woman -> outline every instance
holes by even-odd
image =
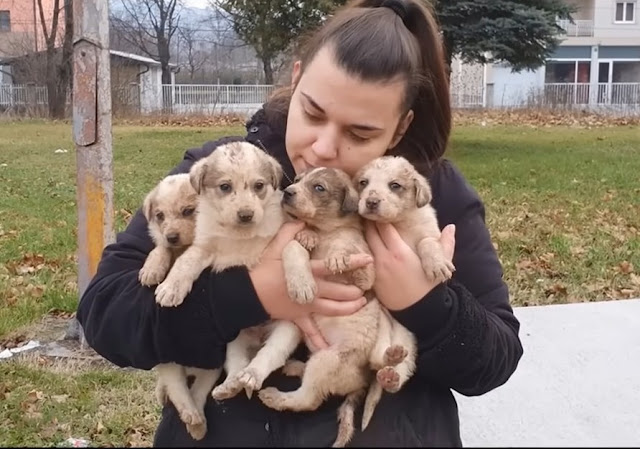
[[[367,227],[367,238],[375,257],[377,298],[419,339],[418,371],[399,393],[384,395],[366,432],[356,432],[351,446],[461,446],[458,415],[452,389],[464,395],[480,395],[505,383],[514,371],[522,354],[518,323],[510,307],[508,289],[502,279],[502,269],[484,223],[484,205],[456,168],[442,157],[448,141],[451,122],[448,85],[439,33],[430,11],[417,0],[355,0],[340,11],[307,41],[302,58],[294,64],[291,88],[277,94],[248,121],[246,140],[262,147],[280,161],[286,173],[283,188],[297,173],[316,166],[338,167],[352,174],[367,162],[384,154],[401,154],[414,163],[431,181],[434,205],[443,231],[442,242],[457,268],[452,281],[436,285],[428,281],[415,254],[408,249],[391,225]],[[301,227],[294,224],[285,226],[275,238],[260,265],[252,270],[232,269],[220,274],[203,273],[181,307],[165,309],[155,305],[153,291],[138,284],[137,274],[152,246],[143,216],[139,211],[114,245],[106,247],[98,271],[80,302],[78,316],[90,345],[114,364],[147,369],[167,361],[209,369],[223,365],[226,344],[242,329],[272,318],[295,320],[308,335],[316,333],[310,313],[349,314],[361,307],[361,290],[324,281],[321,264],[314,265],[319,285],[318,298],[309,306],[294,306],[286,294],[280,257],[282,249]],[[165,407],[155,441],[158,446],[331,446],[336,436],[336,410],[342,398],[331,398],[318,411],[306,413],[278,412],[264,407],[258,399],[240,395],[221,404],[209,399],[206,409],[209,433],[200,443],[190,439],[171,404]],[[187,152],[183,161],[173,172],[186,172],[195,161],[211,153],[220,143],[243,137],[230,137]],[[296,389],[300,381],[275,373],[264,383],[285,390]],[[320,334],[314,337],[319,347],[325,343]],[[299,348],[296,357],[305,357],[306,348]],[[369,261],[355,259],[353,267]]]

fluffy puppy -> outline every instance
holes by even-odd
[[[403,239],[419,256],[426,275],[433,280],[444,281],[450,279],[455,268],[451,262],[447,260],[439,240],[441,233],[439,228],[435,210],[430,204],[432,197],[431,189],[427,179],[419,173],[408,160],[400,156],[383,156],[372,161],[360,169],[354,177],[354,183],[359,192],[358,213],[368,220],[393,224]]]
[[[332,274],[332,280],[356,285],[367,293],[373,286],[375,274],[373,264],[347,272],[350,254],[371,253],[365,240],[361,218],[357,213],[358,195],[348,175],[342,171],[329,168],[317,168],[296,177],[293,184],[285,189],[282,202],[284,211],[292,217],[304,221],[307,226],[283,251],[283,261],[289,296],[299,303],[307,303],[313,300],[317,292],[317,286],[311,272],[310,258],[323,259]],[[373,297],[359,311],[349,316],[334,317],[316,316],[316,322],[330,347],[312,353],[306,364],[295,362],[286,365],[285,374],[302,376],[300,389],[289,392],[283,392],[271,387],[259,391],[258,395],[264,404],[276,410],[309,411],[317,409],[329,395],[346,396],[345,401],[339,411],[340,426],[335,446],[345,446],[353,434],[353,411],[363,397],[371,380],[369,359],[376,342],[381,305]]]
[[[406,158],[396,156],[383,156],[372,161],[360,169],[353,178],[354,184],[359,192],[358,213],[368,220],[393,224],[403,239],[419,256],[426,275],[433,280],[444,281],[450,278],[454,270],[454,266],[445,256],[439,240],[440,232],[435,211],[430,203],[432,197],[429,183]],[[368,425],[383,390],[393,393],[399,390],[414,372],[417,344],[413,335],[385,311],[385,318],[381,322],[378,344],[372,354],[371,365],[377,372],[377,382],[372,383],[366,399],[362,425],[363,430]]]
[[[221,146],[209,156],[195,163],[189,174],[190,182],[197,195],[197,210],[193,243],[175,261],[166,278],[155,290],[156,300],[161,306],[176,306],[182,303],[195,281],[204,269],[210,268],[215,272],[234,266],[253,267],[259,260],[265,248],[278,231],[284,219],[280,204],[281,192],[278,188],[282,175],[282,168],[276,160],[257,147],[245,142],[239,142]],[[193,438],[202,440],[207,430],[204,409],[207,396],[220,376],[222,369],[208,370],[168,363],[156,366],[159,377],[157,392],[160,400],[169,397]],[[249,362],[251,349],[263,343],[268,347],[277,346],[276,356],[269,359],[264,369],[270,372],[282,366],[295,347],[288,349],[286,342],[300,339],[297,327],[291,323],[278,321],[243,331],[228,347],[225,365],[227,377],[233,379]],[[240,377],[252,388],[260,388],[262,372],[250,372],[254,378]],[[190,390],[187,385],[187,376],[196,376]]]
[[[168,175],[158,183],[145,197],[142,210],[148,222],[149,233],[155,246],[148,256],[143,267],[139,273],[139,281],[146,286],[158,285],[165,277],[175,259],[194,241],[195,215],[197,203],[197,194],[191,184],[189,174]]]

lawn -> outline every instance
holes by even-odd
[[[487,222],[502,262],[514,305],[534,305],[640,297],[640,276],[633,270],[640,267],[640,186],[637,173],[640,168],[640,131],[632,126],[578,128],[567,126],[543,127],[469,124],[455,128],[449,154],[485,201]],[[46,315],[73,312],[77,302],[75,267],[75,154],[69,124],[38,122],[0,123],[0,346]],[[153,402],[153,376],[149,373],[85,368],[68,372],[52,370],[45,364],[0,362],[0,422],[8,432],[0,432],[0,445],[53,445],[72,435],[88,438],[100,445],[149,444],[158,409]],[[181,159],[185,150],[222,135],[243,133],[242,127],[164,127],[119,125],[113,129],[116,227],[122,229],[131,213],[139,207],[147,190]]]

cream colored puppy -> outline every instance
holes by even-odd
[[[148,229],[155,247],[149,254],[142,269],[139,273],[139,281],[146,286],[158,285],[165,277],[175,259],[194,241],[195,215],[197,204],[197,194],[191,184],[189,174],[183,174],[170,175],[161,180],[145,197],[142,210],[148,222]]]
[[[437,281],[444,281],[451,278],[454,268],[453,264],[447,259],[440,243],[440,232],[435,211],[430,203],[432,197],[429,183],[406,158],[395,156],[383,156],[372,161],[360,169],[354,177],[354,183],[359,192],[358,210],[360,215],[369,220],[393,224],[403,239],[420,257],[423,269],[428,277]],[[374,408],[380,398],[383,389],[388,392],[397,392],[414,372],[417,349],[415,338],[407,329],[390,316],[387,311],[387,319],[382,321],[378,344],[372,355],[372,368],[377,371],[377,382],[372,383],[365,402],[362,427],[366,428],[373,414]]]
[[[347,272],[350,254],[371,253],[364,238],[362,221],[357,212],[358,195],[346,173],[331,168],[319,168],[298,176],[292,185],[285,189],[283,199],[283,210],[294,218],[304,221],[308,226],[283,250],[283,261],[289,296],[298,303],[309,303],[316,297],[317,286],[311,272],[310,259],[322,259],[333,274],[330,278],[335,281],[354,284],[368,293],[374,282],[374,268],[372,264]],[[335,446],[344,446],[353,436],[353,410],[363,397],[371,380],[369,361],[371,353],[376,343],[380,313],[380,305],[374,297],[357,312],[348,316],[335,317],[315,316],[315,320],[330,347],[312,353],[306,363],[296,362],[289,363],[284,370],[286,374],[303,376],[300,388],[291,392],[283,392],[271,387],[259,391],[258,395],[264,404],[276,410],[309,411],[317,409],[329,395],[347,396],[339,411],[340,426]]]
[[[220,146],[211,155],[195,163],[190,172],[190,181],[197,195],[197,210],[194,241],[175,261],[166,278],[156,289],[156,301],[163,306],[176,306],[182,303],[195,281],[204,269],[219,271],[235,266],[253,267],[259,260],[265,248],[278,231],[284,219],[280,204],[281,192],[278,188],[282,175],[282,168],[276,160],[257,147],[245,142],[239,142]],[[262,326],[243,330],[233,342],[229,343],[224,367],[227,373],[227,379],[240,380],[240,386],[250,390],[259,387],[268,374],[283,365],[295,347],[294,342],[300,339],[298,329],[293,323],[274,321]],[[207,396],[220,376],[221,369],[207,370],[170,363],[156,366],[159,376],[159,397],[168,396],[177,409],[189,432],[196,439],[203,438],[207,430],[204,409]],[[249,364],[252,354],[262,343],[272,355],[258,370],[241,371]],[[194,374],[195,380],[189,392],[187,378]]]

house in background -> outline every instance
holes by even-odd
[[[45,49],[45,39],[38,4],[41,1],[42,7],[45,12],[45,25],[48,33],[51,32],[52,13],[55,4],[54,0],[0,0],[0,58],[20,55],[29,52],[37,52]],[[64,9],[59,14],[58,24],[59,29],[64,29]],[[63,33],[57,32],[57,39],[61,44]]]
[[[640,106],[640,16],[639,0],[567,0],[576,6],[573,24],[568,21],[560,21],[560,25],[566,30],[566,37],[545,65],[537,70],[512,73],[508,65],[494,64],[485,66],[485,106],[524,106],[538,104],[568,104],[598,106]]]

